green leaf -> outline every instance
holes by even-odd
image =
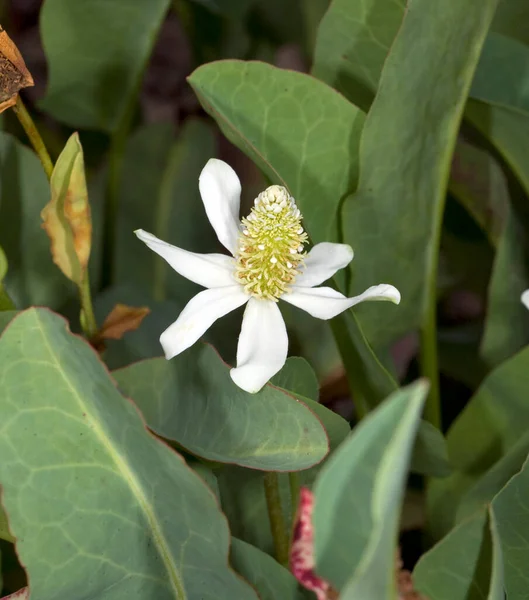
[[[314,487],[315,501],[313,517],[316,569],[319,575],[330,582],[340,591],[342,599],[362,598],[366,600],[380,600],[393,598],[395,583],[395,545],[400,511],[410,456],[428,386],[425,382],[419,382],[392,394],[382,405],[363,420],[350,436],[331,457],[321,472]]]
[[[231,463],[255,469],[285,471],[306,469],[320,462],[328,452],[328,439],[319,419],[302,403],[272,386],[266,386],[258,394],[250,394],[237,387],[230,378],[228,367],[210,346],[198,344],[174,360],[153,359],[137,363],[112,373],[122,392],[133,399],[140,409],[149,427],[157,434],[176,442],[192,453],[208,460]]]
[[[8,311],[1,311],[0,314],[0,335],[6,327],[18,313],[17,314],[17,311],[10,310],[6,310]]]
[[[503,553],[504,563],[505,591],[508,598],[522,598],[527,594],[528,584],[528,576],[526,567],[529,556],[529,513],[526,500],[529,493],[529,470],[527,459],[521,472],[512,478],[506,486],[495,498],[492,503],[492,508],[495,519]]]
[[[219,472],[218,477],[223,509],[229,521],[232,534],[268,553],[273,554],[273,545],[265,500],[262,473],[236,467],[226,467]],[[298,394],[302,391],[315,393],[314,375],[307,362],[299,358],[289,358],[284,368],[273,378],[272,383],[280,388],[287,389],[296,396],[313,411],[323,424],[329,439],[330,455],[350,433],[350,424],[341,417],[316,401]],[[279,477],[282,505],[286,515],[292,517],[294,511],[291,502],[288,475],[279,473]],[[299,473],[300,484],[307,486],[312,485],[324,462]]]
[[[269,555],[255,547],[237,538],[232,538],[232,543],[230,557],[232,566],[241,575],[258,591],[260,600],[302,600],[303,596],[298,590],[297,581],[291,573],[277,562]]]
[[[529,453],[529,433],[521,437],[508,452],[489,469],[476,483],[467,493],[460,502],[456,517],[457,521],[460,522],[471,515],[482,506],[491,502],[496,494],[508,483],[510,479],[520,471]]]
[[[74,133],[69,139],[56,162],[50,181],[51,189],[51,200],[43,209],[41,213],[44,228],[51,242],[51,253],[54,261],[66,277],[82,287],[88,265],[91,247],[92,225],[85,173],[83,151],[78,134]]]
[[[429,600],[476,600],[480,599],[495,600],[504,600],[501,548],[494,524],[488,511],[484,508],[452,530],[449,534],[421,558],[414,570],[413,577],[416,589],[426,595]]]
[[[449,475],[451,471],[445,439],[440,431],[429,422],[422,420],[419,427],[412,455],[410,470],[413,472],[427,475],[433,477],[445,477]]]
[[[5,277],[7,273],[8,267],[7,259],[4,252],[0,246],[0,311],[12,310],[15,308],[12,301],[7,293],[3,287],[2,282]]]
[[[319,394],[319,384],[314,372],[309,364],[305,359],[297,357],[290,357],[287,361],[283,368],[270,380],[271,384],[295,394],[296,396],[308,398],[314,402],[318,402]]]
[[[9,263],[9,271],[5,279],[5,288],[17,307],[40,305],[58,308],[75,295],[75,287],[66,280],[52,260],[49,247],[49,241],[41,225],[40,212],[49,199],[49,184],[39,161],[33,152],[8,134],[0,133],[0,180],[2,184],[2,197],[0,201],[0,238]]]
[[[198,180],[201,170],[215,152],[215,142],[211,127],[197,119],[188,119],[175,139],[173,129],[165,123],[147,125],[139,129],[129,140],[124,158],[123,171],[123,184],[120,191],[116,257],[116,285],[133,284],[152,294],[153,298],[159,301],[170,299],[184,304],[202,288],[175,273],[165,261],[138,241],[134,233],[137,228],[145,229],[169,243],[193,252],[214,252],[218,250],[214,232],[207,218],[199,193]]]
[[[470,97],[492,104],[519,110],[529,116],[529,47],[518,41],[497,33],[491,33],[487,38],[476,71],[470,92]]]
[[[528,287],[529,273],[527,266],[529,259],[529,244],[525,235],[525,229],[529,221],[525,198],[518,201],[514,198],[508,213],[506,225],[500,239],[488,293],[488,308],[481,350],[483,357],[490,366],[496,366],[513,355],[529,341],[529,322],[527,318],[527,310],[520,302],[521,293]],[[472,101],[467,105],[466,118],[493,144],[519,181],[526,194],[529,194],[529,167],[527,163],[527,154],[529,150],[529,116],[499,107],[489,106],[480,102]],[[513,320],[517,323],[517,327],[512,327]]]
[[[360,133],[364,122],[364,115],[331,88],[305,74],[280,69],[258,62],[246,62],[227,60],[201,66],[190,76],[189,81],[206,111],[213,116],[228,139],[244,151],[260,167],[273,183],[285,185],[295,198],[304,217],[304,223],[314,242],[337,240],[338,235],[336,220],[341,198],[356,185],[357,173],[356,159]]]
[[[427,305],[427,294],[435,283],[432,279],[436,270],[438,244],[450,165],[465,101],[484,39],[496,6],[497,0],[470,0],[464,3],[454,0],[432,5],[429,0],[410,0],[403,22],[383,69],[379,90],[366,121],[360,148],[360,177],[357,192],[346,198],[343,209],[344,241],[353,245],[357,257],[352,266],[352,292],[356,293],[381,282],[394,284],[402,293],[402,301],[398,308],[364,303],[356,309],[368,339],[377,346],[383,346],[421,325]],[[443,73],[443,85],[439,85],[439,73]]]
[[[372,102],[387,55],[400,26],[406,4],[405,0],[366,0],[362,2],[352,2],[348,0],[334,0],[330,6],[321,22],[318,32],[312,74],[341,92],[355,104],[366,110]]]
[[[492,26],[492,29],[497,32],[513,38],[525,43],[529,43],[529,6],[525,0],[502,0],[498,6]]]
[[[40,106],[59,121],[75,127],[115,132],[134,102],[144,70],[166,12],[171,0],[152,0],[138,4],[137,0],[85,0],[81,3],[64,0],[46,0],[41,11],[40,30],[49,70],[49,81],[47,93]]]
[[[450,462],[454,471],[452,475],[446,479],[433,481],[429,491],[430,524],[436,538],[445,533],[454,525],[456,513],[462,498],[476,483],[479,477],[487,471],[513,447],[529,428],[529,407],[525,401],[525,391],[529,386],[529,346],[498,367],[488,376],[449,430],[446,438]]]
[[[500,241],[509,209],[509,191],[505,175],[497,160],[488,152],[472,144],[462,140],[458,140],[452,161],[450,184],[450,191],[464,207],[484,233],[492,246],[497,247]]]
[[[175,452],[148,432],[134,405],[121,396],[89,344],[68,332],[64,320],[44,309],[31,309],[17,316],[0,340],[0,376],[3,400],[0,404],[0,420],[5,428],[0,440],[2,497],[17,544],[17,551],[28,572],[32,596],[43,600],[56,598],[58,588],[65,597],[135,598],[139,600],[210,597],[256,599],[254,592],[227,567],[229,532],[212,493]]]

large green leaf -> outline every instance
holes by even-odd
[[[135,0],[84,0],[78,3],[67,0],[46,0],[41,12],[41,34],[49,69],[49,82],[46,96],[41,103],[42,107],[60,121],[72,126],[114,132],[130,110],[140,84],[144,69],[171,0],[151,0],[139,3]]]
[[[269,555],[255,547],[237,538],[232,538],[230,558],[232,566],[258,591],[260,600],[302,600],[303,596],[298,590],[297,581],[291,573],[277,562]]]
[[[318,31],[313,68],[314,75],[340,91],[353,102],[364,109],[368,108],[373,99],[387,54],[400,26],[406,4],[405,0],[365,0],[361,2],[352,2],[348,0],[334,0],[323,18]]]
[[[264,493],[263,473],[237,467],[227,467],[218,472],[218,478],[223,509],[229,521],[232,534],[268,553],[273,553],[273,545]],[[350,426],[344,419],[316,401],[318,391],[315,382],[314,374],[306,361],[300,358],[290,358],[283,369],[271,380],[272,384],[293,394],[309,407],[321,421],[328,435],[331,454],[350,433]],[[292,517],[295,509],[291,505],[291,501],[288,474],[279,473],[279,479],[282,505],[286,515]],[[324,462],[298,474],[301,485],[311,486]]]
[[[429,600],[496,600],[504,600],[503,581],[503,564],[498,536],[492,518],[487,509],[483,509],[455,528],[431,550],[422,556],[414,571],[413,576],[416,589],[426,595]]]
[[[518,200],[514,197],[510,207],[506,225],[500,239],[488,294],[488,310],[481,351],[484,358],[490,366],[496,366],[522,348],[529,340],[529,323],[526,310],[520,301],[520,295],[529,285],[529,273],[527,269],[529,262],[529,245],[525,235],[525,229],[529,221],[529,216],[525,199]],[[529,116],[500,107],[490,106],[478,101],[470,101],[467,108],[466,117],[495,147],[519,181],[525,193],[529,195],[529,167],[527,161],[527,155],[529,151]],[[512,327],[512,321],[517,322],[517,327]]]
[[[473,98],[492,104],[519,110],[529,116],[529,47],[518,41],[497,33],[491,33],[486,39],[472,85],[470,94]]]
[[[427,389],[424,381],[395,392],[375,411],[365,418],[349,437],[331,457],[319,475],[314,487],[315,501],[313,517],[316,569],[319,575],[333,584],[341,593],[341,598],[348,599],[383,600],[393,598],[395,583],[395,545],[400,511],[410,456]]]
[[[436,537],[446,533],[454,524],[457,511],[462,498],[476,483],[481,475],[487,471],[511,449],[529,428],[529,406],[525,400],[525,391],[529,386],[529,346],[495,369],[486,379],[454,423],[447,435],[447,443],[450,460],[454,473],[446,479],[434,481],[429,491],[430,524]]]
[[[381,75],[379,91],[366,121],[360,149],[360,178],[357,192],[345,200],[343,212],[344,240],[355,248],[357,258],[353,265],[353,292],[362,291],[374,283],[393,283],[403,296],[397,314],[388,306],[381,307],[366,303],[358,307],[358,315],[369,339],[382,345],[419,326],[423,319],[428,291],[435,283],[432,279],[436,270],[438,244],[451,159],[465,101],[480,52],[497,0],[470,0],[464,3],[457,0],[433,3],[429,0],[410,0],[403,22]]]
[[[144,599],[244,598],[257,600],[254,592],[227,568],[229,532],[212,493],[175,452],[148,432],[134,405],[121,396],[89,344],[70,334],[63,319],[43,309],[31,309],[16,317],[0,340],[0,379],[2,387],[0,417],[4,430],[0,440],[2,497],[17,544],[17,551],[28,572],[32,597],[41,600],[57,598],[57,593],[69,598]]]
[[[336,220],[341,198],[356,185],[357,173],[357,152],[359,138],[365,115],[331,88],[307,75],[280,69],[258,62],[244,62],[227,60],[202,66],[190,76],[189,81],[206,111],[215,118],[226,137],[247,153],[274,183],[285,185],[295,198],[305,219],[304,223],[314,242],[337,240],[338,232]]]
[[[504,560],[505,591],[508,598],[523,598],[527,596],[529,577],[526,566],[529,559],[529,511],[527,503],[527,498],[529,494],[529,461],[526,461],[521,472],[512,478],[503,490],[497,495],[492,504],[493,513],[496,519],[498,533],[500,537]]]
[[[2,184],[0,200],[0,239],[9,264],[9,269],[5,281],[5,288],[17,307],[23,307],[31,305],[44,305],[54,308],[61,307],[75,292],[75,288],[64,276],[52,261],[49,240],[41,225],[40,212],[48,202],[50,197],[50,188],[41,164],[33,152],[8,134],[0,133],[0,180]]]
[[[317,417],[302,403],[272,386],[266,386],[258,394],[250,394],[239,388],[231,380],[228,367],[210,346],[198,344],[170,362],[160,358],[139,362],[113,373],[122,392],[131,397],[138,406],[150,428],[161,436],[176,442],[190,452],[208,460],[231,463],[252,468],[283,471],[306,469],[320,462],[328,452],[328,441],[325,431]]]

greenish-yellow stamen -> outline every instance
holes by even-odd
[[[238,243],[236,277],[248,293],[256,297],[277,301],[281,295],[288,291],[288,286],[294,283],[296,277],[300,272],[304,256],[303,247],[307,240],[307,236],[301,225],[301,214],[293,199],[284,187],[273,185],[257,196],[249,217],[242,219],[242,229]]]

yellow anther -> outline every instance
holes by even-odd
[[[238,243],[236,276],[249,294],[256,297],[277,301],[281,295],[288,291],[288,286],[293,284],[300,271],[304,256],[303,247],[307,240],[307,235],[301,226],[302,216],[293,199],[284,187],[275,185],[268,188],[257,197],[249,217],[242,219],[242,228]]]

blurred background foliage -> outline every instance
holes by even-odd
[[[22,94],[55,161],[73,131],[79,131],[84,152],[95,231],[90,269],[97,316],[100,324],[117,302],[152,308],[141,329],[108,344],[104,360],[113,369],[140,359],[160,355],[158,337],[198,288],[172,273],[169,267],[135,240],[132,231],[141,227],[172,243],[200,253],[220,250],[202,209],[198,191],[198,174],[209,157],[217,156],[230,163],[241,177],[246,208],[268,182],[253,162],[223,136],[215,121],[205,112],[186,78],[199,66],[222,59],[258,60],[286,69],[312,74],[332,86],[363,111],[371,108],[385,61],[404,14],[404,0],[359,2],[358,14],[350,16],[347,0],[317,0],[151,0],[138,11],[138,0],[106,0],[104,12],[98,3],[65,0],[1,0],[0,21],[21,51],[36,83]],[[529,342],[529,318],[518,297],[529,284],[529,93],[529,5],[526,0],[501,0],[477,68],[453,156],[441,234],[441,249],[436,283],[443,423],[445,431],[472,398],[469,408],[479,412],[480,394],[471,397],[490,371],[512,357]],[[12,112],[3,113],[0,146],[0,241],[10,263],[5,285],[17,306],[46,305],[68,316],[77,330],[78,303],[75,290],[52,262],[38,216],[50,193],[44,174]],[[353,422],[355,406],[330,326],[285,306],[283,310],[291,336],[290,354],[306,358],[316,372],[321,387],[320,400]],[[412,308],[399,317],[385,309],[375,317],[370,306],[357,310],[368,337],[390,372],[403,384],[417,378],[418,327]],[[227,362],[233,362],[241,309],[214,326],[206,335]],[[346,224],[336,235],[362,250],[368,246],[362,233],[374,225],[367,214]],[[387,266],[413,272],[424,256],[398,256],[407,249],[390,245],[383,252]],[[387,119],[370,141],[388,146],[388,165],[397,131],[391,130],[391,114],[386,111]],[[448,487],[468,490],[474,482],[453,476],[432,493],[432,504],[445,499]],[[449,447],[461,448],[473,429],[462,418],[448,437]],[[417,206],[410,202],[402,236],[412,239],[420,224]],[[435,531],[440,536],[454,523],[454,506],[436,512]],[[411,497],[410,531],[423,526],[424,508]],[[385,185],[388,214],[378,215],[382,221],[395,209],[391,188]],[[419,552],[414,544],[404,547],[404,559],[411,565]],[[226,469],[220,486],[241,476],[238,468]],[[481,475],[494,463],[488,454],[473,475]],[[371,192],[377,181],[360,179],[359,192]],[[442,72],[434,72],[428,85],[443,87]],[[351,205],[346,197],[339,199],[345,215]],[[356,279],[353,265],[352,287],[364,283]],[[513,367],[522,378],[522,362]],[[417,97],[417,114],[425,108]],[[511,448],[515,439],[507,440],[504,449]],[[527,414],[518,422],[523,431]],[[251,496],[251,476],[245,478]]]

